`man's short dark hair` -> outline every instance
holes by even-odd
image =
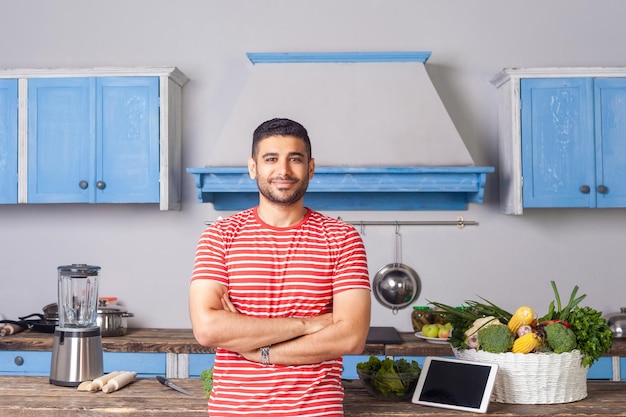
[[[283,118],[275,118],[264,122],[256,128],[253,134],[252,151],[252,157],[256,158],[258,151],[258,143],[265,138],[272,136],[292,136],[300,139],[304,141],[309,160],[312,156],[310,140],[306,129],[299,123],[289,119]]]

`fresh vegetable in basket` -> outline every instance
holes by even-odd
[[[483,350],[494,353],[502,353],[506,352],[512,348],[514,343],[514,337],[508,327],[502,324],[497,324],[481,328],[477,333],[478,346]]]
[[[549,304],[548,311],[543,317],[536,318],[534,309],[525,305],[519,308],[512,314],[483,298],[479,301],[467,301],[463,309],[436,302],[429,303],[445,312],[447,321],[452,324],[453,330],[449,340],[452,346],[458,349],[472,349],[483,350],[495,353],[503,353],[509,351],[516,353],[550,352],[559,353],[569,352],[576,349],[583,355],[582,366],[590,366],[611,348],[613,338],[611,330],[600,312],[590,307],[582,307],[578,305],[587,295],[577,296],[579,286],[574,286],[567,304],[563,307],[555,282],[551,281],[555,299]]]

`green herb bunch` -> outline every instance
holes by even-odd
[[[213,366],[212,368],[205,370],[201,372],[200,377],[206,397],[209,398],[213,385]]]

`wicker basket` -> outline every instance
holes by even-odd
[[[581,400],[587,396],[587,379],[588,367],[581,366],[582,356],[578,350],[562,354],[548,353],[514,354],[510,352],[498,354],[483,351],[454,349],[455,356],[460,359],[479,362],[496,363],[499,367],[491,400],[497,402],[515,404],[545,404],[566,403]]]

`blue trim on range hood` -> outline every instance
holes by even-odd
[[[259,53],[250,52],[246,54],[248,58],[253,64],[268,63],[353,63],[376,62],[421,62],[425,64],[431,55],[430,51],[423,52],[411,51],[400,52],[396,51],[384,51],[380,52],[257,52]]]
[[[495,172],[493,167],[483,167],[469,166],[467,167],[317,167],[305,197],[305,205],[316,210],[356,210],[360,211],[421,210],[466,210],[469,203],[482,203],[487,173]],[[255,181],[249,178],[247,167],[208,167],[204,168],[188,168],[186,172],[195,175],[199,203],[213,203],[215,210],[225,210],[238,211],[258,204],[258,189]]]

